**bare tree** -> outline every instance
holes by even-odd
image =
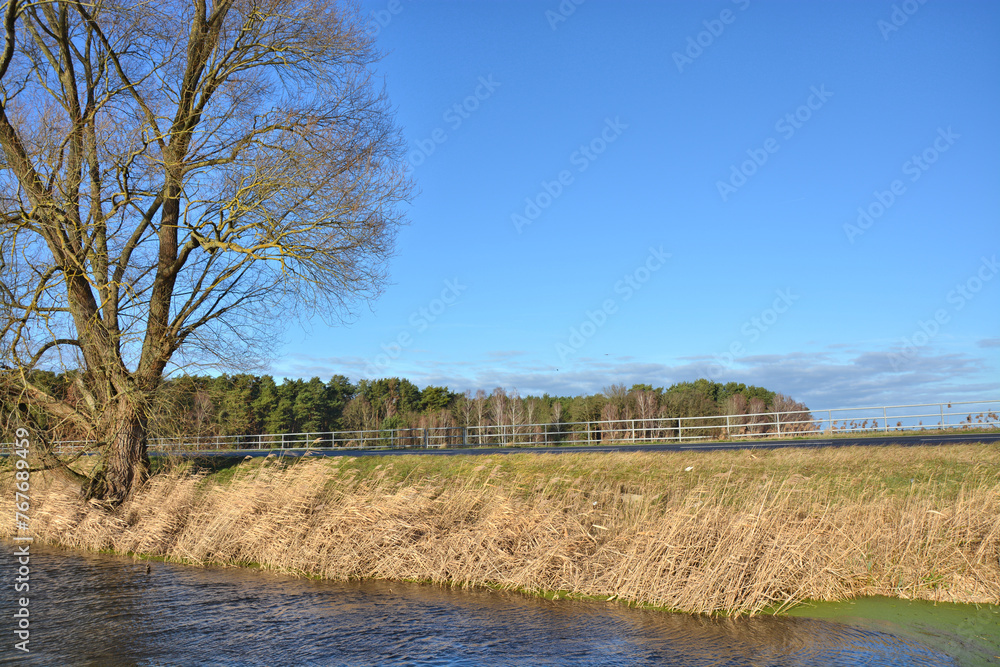
[[[536,398],[530,396],[522,400],[524,411],[524,423],[534,426],[536,423],[536,418],[540,401]],[[529,428],[524,430],[530,437],[528,442],[532,444],[536,444],[540,442],[537,434],[535,428]]]
[[[770,428],[771,418],[767,413],[767,405],[763,400],[757,397],[751,398],[747,407],[747,416],[744,422],[747,426],[745,431],[750,434],[759,435],[768,432]]]
[[[780,413],[781,433],[794,432],[810,432],[818,430],[812,414],[806,405],[778,392],[772,401],[772,408],[775,412]]]
[[[509,400],[506,391],[501,387],[496,387],[493,391],[489,399],[489,407],[491,419],[500,444],[505,444],[505,423]]]
[[[628,391],[624,384],[619,383],[604,387],[602,391],[603,395],[608,399],[608,402],[616,404],[620,409],[624,407],[629,392]]]
[[[204,387],[200,387],[194,392],[192,409],[186,417],[186,421],[192,426],[196,437],[200,437],[216,435],[213,421],[215,409],[208,391]]]
[[[486,440],[484,438],[487,421],[487,397],[485,393],[482,389],[477,389],[474,399],[474,406],[476,417],[476,444],[485,444]]]
[[[657,395],[652,391],[644,389],[633,392],[637,418],[641,419],[641,439],[649,439],[653,437],[652,433],[654,424],[653,419],[655,418],[658,407]]]
[[[466,390],[462,395],[459,405],[460,413],[462,417],[462,424],[467,427],[472,425],[473,411],[474,413],[473,392],[470,390]]]
[[[624,431],[621,422],[621,409],[618,402],[609,401],[602,408],[601,415],[603,439],[612,442],[618,441],[624,439]]]
[[[165,373],[183,364],[234,364],[267,351],[273,323],[292,313],[345,316],[354,302],[378,295],[410,185],[401,168],[403,148],[390,105],[372,81],[370,67],[379,57],[356,9],[331,0],[45,1],[6,0],[0,75],[0,343],[6,368],[0,376],[4,400],[29,406],[43,428],[66,423],[98,443],[105,461],[89,492],[113,501],[123,500],[148,473],[147,438],[149,407]],[[72,371],[78,401],[47,390],[36,381],[39,369]]]
[[[730,432],[739,435],[745,434],[746,430],[744,426],[747,422],[746,414],[748,409],[748,402],[746,398],[743,394],[737,393],[726,398],[723,408],[725,415],[729,416],[729,422]]]
[[[524,424],[524,408],[522,399],[517,388],[512,388],[508,394],[507,411],[507,420],[510,426],[511,440],[512,443],[516,442],[519,434],[525,429],[519,427]]]
[[[551,413],[551,432],[557,442],[563,439],[563,428],[562,424],[563,410],[562,401],[556,400],[552,402]]]

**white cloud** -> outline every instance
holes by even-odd
[[[893,370],[888,350],[862,352],[853,347],[829,346],[823,351],[744,356],[712,379],[723,383],[732,381],[761,386],[792,396],[814,409],[988,399],[1000,399],[1000,389],[992,378],[996,377],[995,360],[963,354],[915,355],[902,370]],[[663,387],[708,376],[713,356],[684,357],[674,364],[639,362],[629,357],[582,358],[566,369],[524,358],[522,353],[513,351],[488,354],[482,361],[433,362],[393,369],[385,375],[407,378],[419,386],[444,385],[455,391],[516,387],[522,395],[576,395],[597,393],[610,384],[632,385],[642,383]],[[355,380],[363,376],[366,360],[358,358],[312,357],[296,355],[275,363],[270,371],[276,376],[325,378],[341,373]]]

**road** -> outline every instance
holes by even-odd
[[[255,449],[220,451],[199,451],[185,452],[185,456],[208,457],[259,457],[273,454],[287,456],[370,456],[425,455],[445,456],[458,455],[484,455],[522,453],[548,453],[552,454],[575,453],[714,451],[748,449],[803,448],[896,445],[908,446],[954,444],[977,442],[984,443],[1000,443],[1000,433],[996,434],[938,435],[903,435],[872,437],[843,437],[820,439],[782,440],[762,440],[731,442],[617,444],[613,445],[542,447],[479,447],[457,448],[405,449],[372,448],[360,449],[308,449],[304,448],[274,449]],[[151,456],[164,455],[158,452],[151,452]]]

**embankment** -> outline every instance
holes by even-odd
[[[958,602],[1000,603],[1000,447],[992,444],[932,447],[879,447],[715,452],[415,457],[304,458],[293,463],[256,459],[210,474],[182,466],[155,476],[130,502],[113,512],[93,503],[81,503],[61,480],[40,472],[32,473],[31,506],[32,532],[41,541],[78,548],[140,554],[199,564],[250,565],[333,579],[379,578],[538,591],[558,591],[705,613],[754,613],[807,599],[832,600],[871,595]],[[14,487],[9,469],[0,476],[0,514],[14,516]],[[3,521],[0,535],[10,535],[12,521]]]

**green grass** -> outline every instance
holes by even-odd
[[[936,446],[893,446],[838,448],[665,452],[639,456],[628,453],[577,453],[426,456],[422,455],[337,457],[322,460],[330,471],[330,485],[378,480],[382,483],[437,485],[464,479],[481,478],[488,472],[501,483],[504,479],[536,479],[536,487],[522,487],[525,498],[536,492],[538,484],[550,486],[553,491],[569,487],[580,478],[586,479],[586,485],[617,489],[622,494],[637,493],[651,481],[672,492],[688,492],[707,482],[728,475],[733,482],[747,483],[768,478],[779,480],[793,478],[808,486],[820,486],[832,481],[845,497],[858,497],[876,492],[897,495],[911,494],[915,488],[953,495],[962,484],[990,483],[1000,467],[1000,444],[965,444]],[[239,462],[240,474],[249,474],[263,465],[274,465],[274,459],[257,458]],[[222,466],[208,477],[221,484],[231,479],[238,467]],[[291,457],[279,459],[281,466],[294,465],[304,459]]]

